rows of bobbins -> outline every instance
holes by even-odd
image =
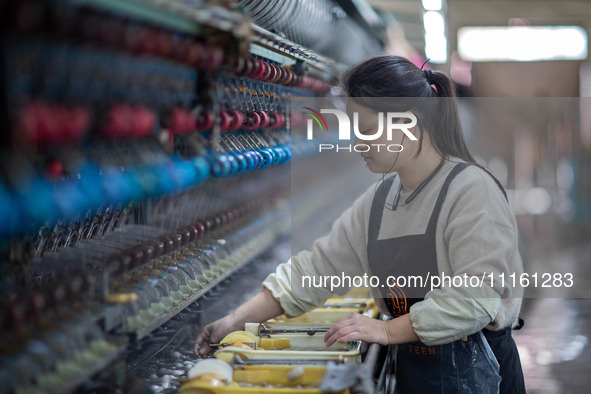
[[[112,275],[118,275],[138,267],[152,260],[174,251],[202,237],[213,236],[249,221],[264,209],[268,199],[262,198],[220,211],[210,216],[200,219],[189,225],[183,226],[171,232],[129,247],[106,258],[105,270]],[[0,328],[7,330],[17,329],[21,324],[26,324],[34,322],[41,323],[39,319],[46,318],[49,313],[58,315],[69,310],[92,296],[95,284],[94,279],[86,272],[77,270],[68,275],[68,281],[57,282],[40,291],[35,290],[15,296],[7,303],[0,306],[3,312],[0,316]]]
[[[86,44],[99,45],[104,48],[114,48],[131,54],[170,61],[197,70],[207,71],[221,69],[246,78],[321,92],[327,92],[329,85],[318,79],[293,71],[290,66],[281,66],[250,56],[237,56],[232,64],[223,64],[225,57],[224,49],[201,41],[190,35],[171,31],[165,28],[152,26],[144,22],[114,17],[110,14],[82,8],[52,15],[56,19],[49,29],[58,36],[77,37]],[[45,103],[37,99],[23,105],[16,122],[20,134],[33,145],[76,143],[92,124],[92,110],[83,106]],[[99,119],[101,134],[106,138],[134,138],[147,136],[152,133],[158,117],[154,110],[141,104],[118,103],[102,111]],[[185,108],[170,108],[166,112],[162,126],[168,128],[175,135],[197,130],[206,130],[212,128],[211,115],[206,112],[194,116]],[[236,130],[240,123],[239,114],[220,114],[221,131]],[[244,128],[251,129],[267,123],[264,114],[244,114]],[[270,118],[268,122],[270,128],[281,127],[282,120]],[[16,28],[25,31],[34,30],[35,23],[29,22],[27,27]]]
[[[226,230],[230,227],[242,222],[250,220],[264,209],[268,199],[257,199],[219,212],[188,225],[182,226],[171,232],[133,246],[108,258],[107,268],[114,275],[118,275],[124,272],[140,266],[154,259],[174,251],[185,245],[205,236],[212,236],[218,232]]]

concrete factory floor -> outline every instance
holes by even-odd
[[[552,253],[539,253],[534,257],[529,257],[526,262],[526,269],[530,272],[541,271],[543,266],[548,273],[548,267],[552,267],[553,272],[567,272],[572,270],[578,291],[574,292],[565,291],[561,294],[556,294],[557,298],[545,298],[543,292],[534,298],[525,298],[521,315],[526,320],[523,330],[514,331],[513,335],[518,346],[525,375],[528,393],[539,394],[570,393],[582,393],[591,391],[591,347],[589,343],[591,332],[591,300],[588,293],[591,288],[591,277],[589,273],[591,258],[591,247],[587,245],[582,247],[557,249]],[[583,287],[587,292],[580,292]]]

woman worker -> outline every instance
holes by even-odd
[[[361,154],[371,172],[385,174],[388,178],[369,188],[335,222],[329,234],[315,241],[311,251],[302,251],[280,266],[263,282],[263,290],[229,315],[206,326],[195,341],[195,353],[204,354],[210,351],[208,343],[217,342],[231,331],[243,329],[245,322],[261,322],[279,315],[297,316],[319,306],[333,294],[329,289],[312,287],[303,289],[291,285],[303,275],[377,275],[383,284],[387,276],[434,275],[486,278],[482,283],[467,280],[444,283],[438,288],[401,288],[371,289],[381,311],[393,317],[388,322],[353,313],[337,322],[325,335],[325,345],[358,340],[385,345],[397,343],[395,372],[398,393],[462,392],[479,393],[525,393],[520,359],[510,331],[517,321],[523,291],[501,282],[499,277],[522,273],[522,263],[517,247],[517,226],[502,187],[490,173],[476,164],[463,139],[452,81],[441,72],[420,69],[403,57],[383,56],[370,59],[354,67],[343,76],[343,85],[348,96],[347,113],[359,112],[359,129],[361,133],[374,134],[379,125],[377,113],[390,111],[379,106],[386,104],[397,112],[410,112],[417,117],[417,125],[409,129],[418,140],[413,141],[402,132],[395,136],[403,147],[402,152],[372,149]],[[371,142],[387,144],[385,132],[381,138]],[[388,100],[371,98],[394,98],[391,105]]]

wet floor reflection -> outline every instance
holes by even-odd
[[[583,393],[591,391],[591,373],[589,367],[591,363],[591,347],[588,340],[591,335],[591,299],[575,299],[542,298],[538,299],[525,299],[522,311],[526,323],[523,329],[513,333],[516,342],[519,349],[526,380],[526,386],[528,393],[541,393],[545,394],[564,393]]]

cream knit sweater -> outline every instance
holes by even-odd
[[[436,250],[439,274],[485,277],[485,283],[479,286],[443,286],[428,292],[424,300],[410,307],[410,316],[413,327],[420,340],[428,345],[448,343],[486,328],[495,330],[514,324],[517,319],[523,294],[522,288],[513,288],[507,283],[510,274],[520,275],[523,271],[522,262],[517,247],[518,232],[514,216],[502,193],[491,177],[480,168],[469,166],[457,175],[450,186],[437,223],[436,236]],[[329,275],[371,275],[367,258],[368,223],[376,185],[372,185],[335,221],[329,234],[315,241],[311,251],[303,251],[277,267],[276,272],[269,275],[263,284],[279,302],[288,316],[297,316],[320,305],[333,294],[328,288],[302,287],[302,275],[324,276]],[[410,204],[399,206],[396,211],[384,209],[378,240],[424,233],[441,187],[458,160],[447,162],[431,181]],[[377,289],[371,290],[381,311],[387,313],[382,297]],[[392,202],[399,183],[397,176],[386,200]],[[348,292],[347,286],[336,290],[337,295]],[[400,201],[405,201],[409,194],[402,193]],[[500,279],[504,273],[504,287]]]

